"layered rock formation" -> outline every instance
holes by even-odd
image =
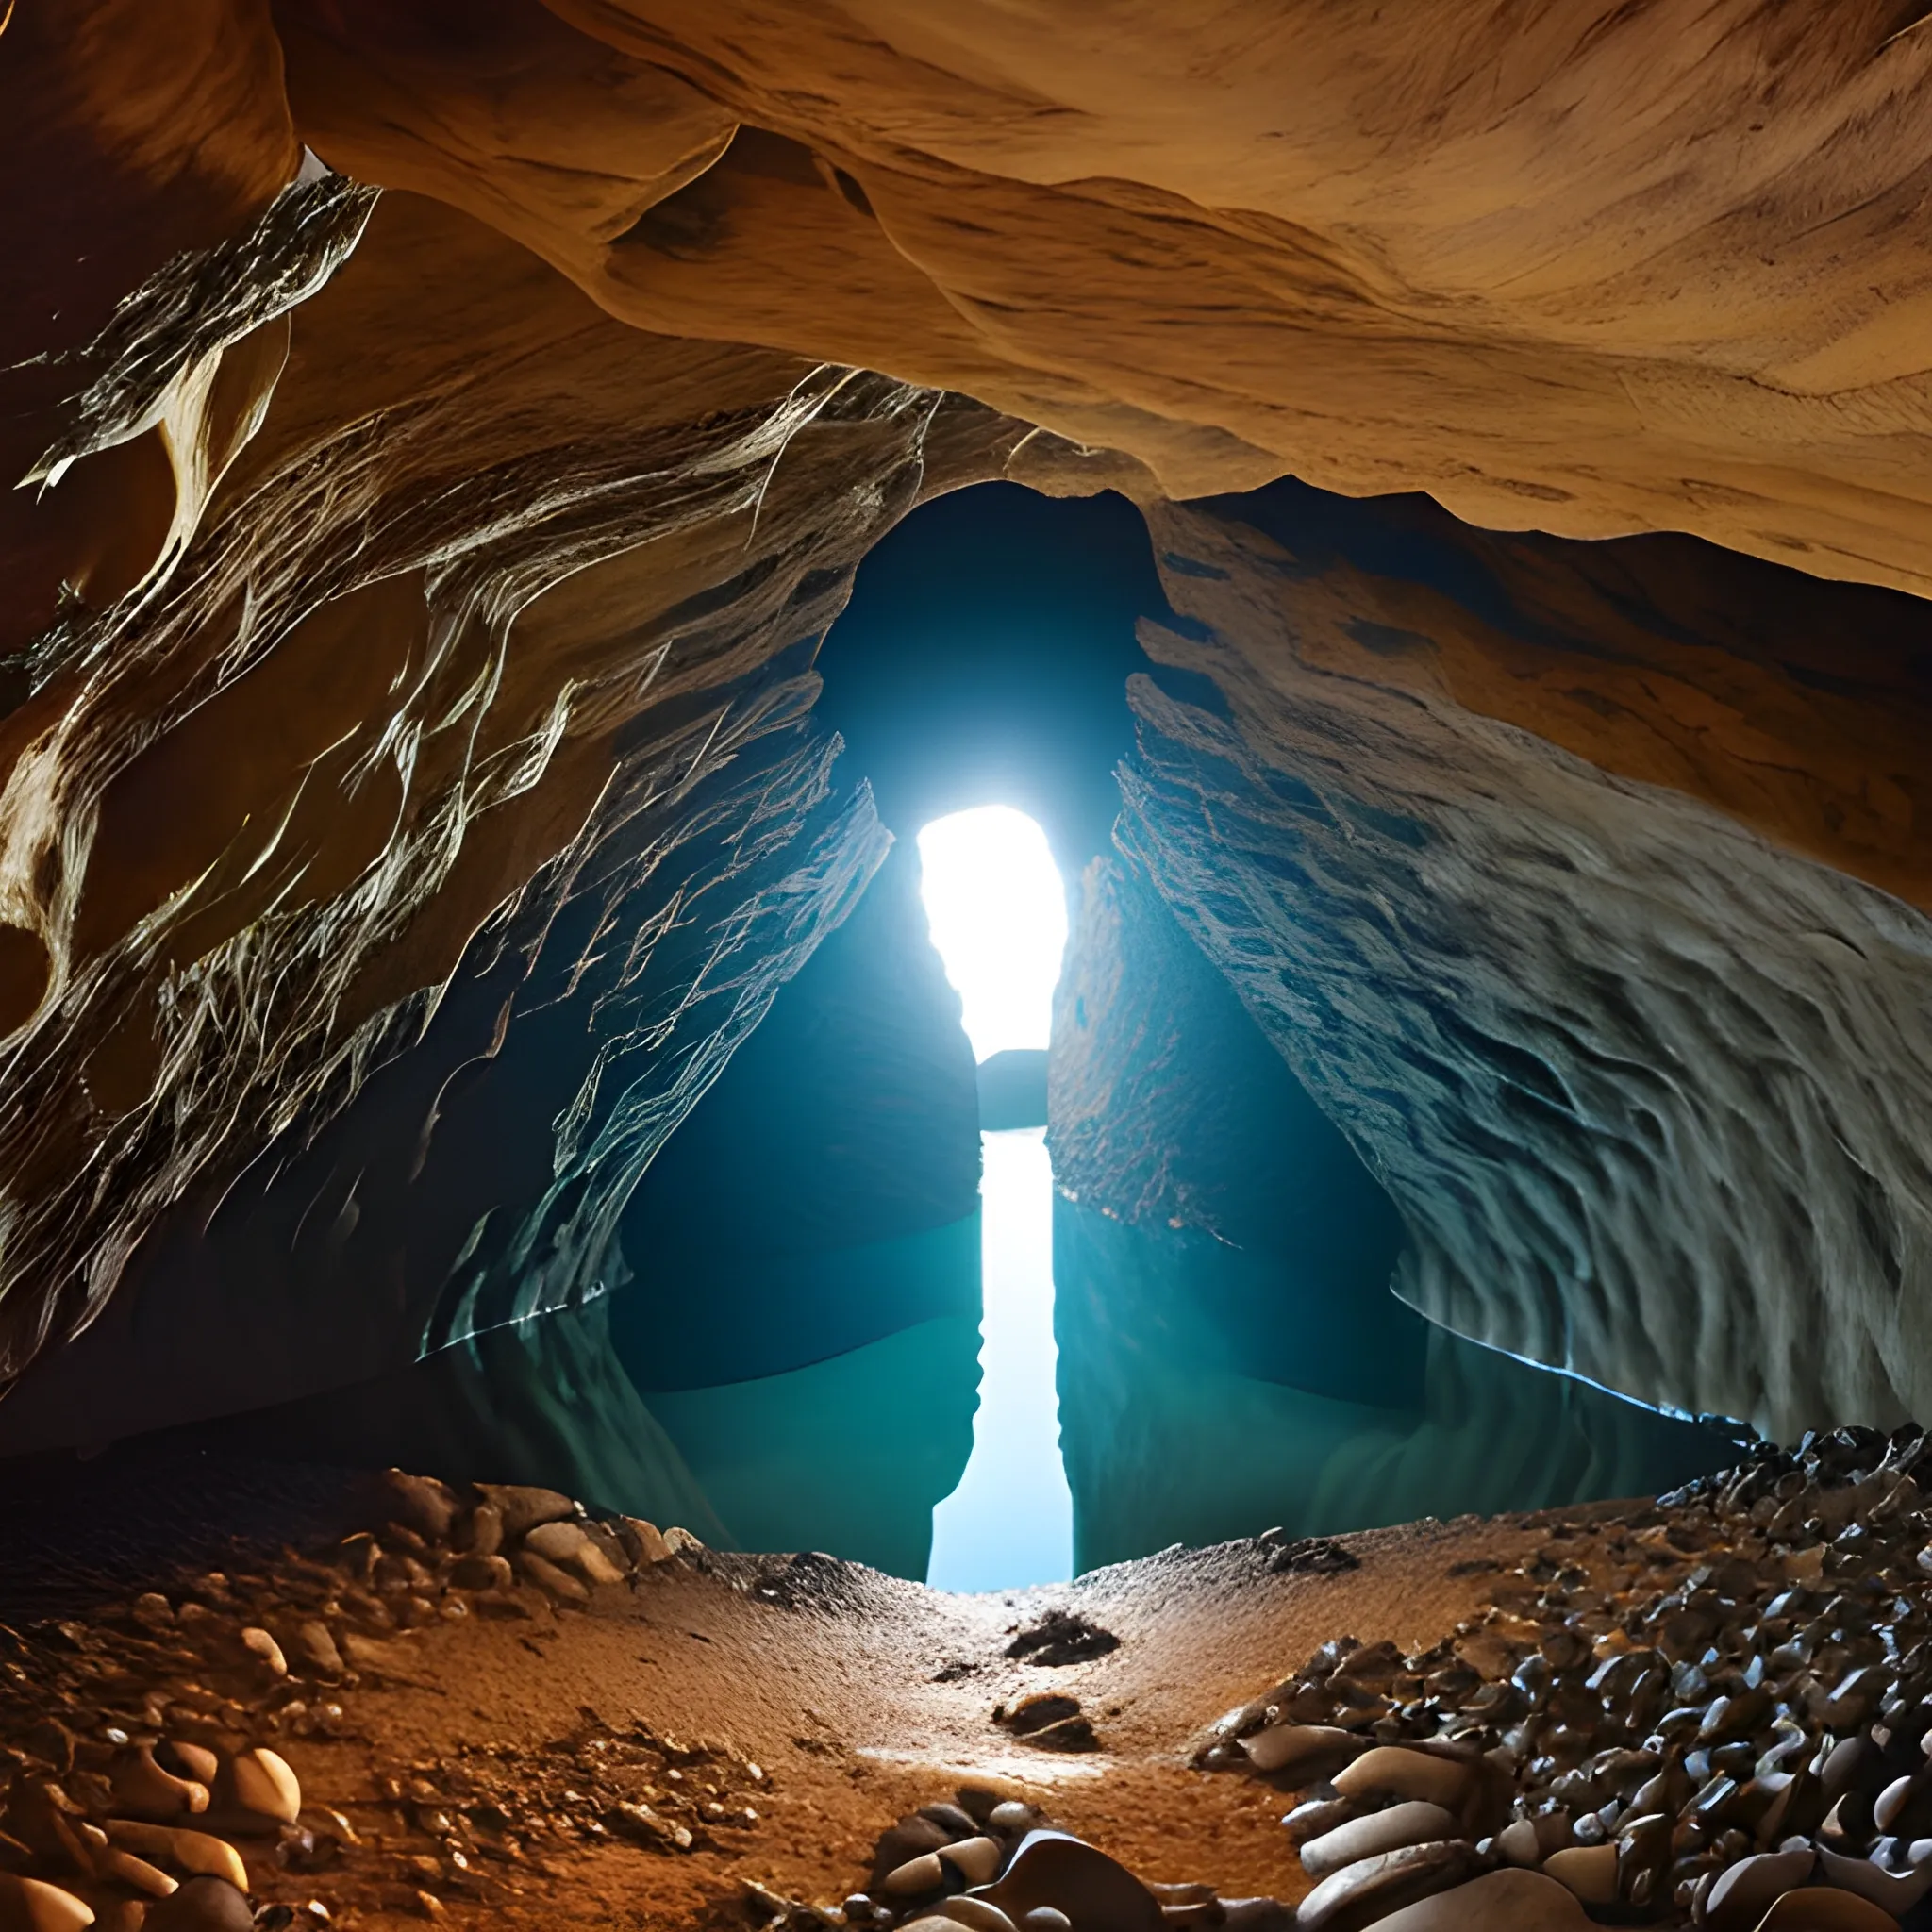
[[[287,1398],[611,1284],[613,1230],[636,1179],[780,983],[852,903],[880,843],[856,788],[806,726],[812,651],[863,552],[922,496],[992,475],[1071,491],[1119,482],[1145,502],[1176,621],[1152,641],[1215,687],[1146,690],[1126,842],[1403,1212],[1402,1293],[1461,1330],[1648,1396],[1776,1426],[1924,1407],[1924,741],[1928,565],[1923,124],[1932,43],[1916,4],[1428,6],[1039,8],[667,0],[199,0],[187,13],[87,0],[0,23],[1,139],[35,187],[0,215],[0,451],[9,594],[0,642],[0,1378],[133,1301],[8,1403],[0,1441],[42,1444],[234,1404],[214,1329],[272,1339],[252,1399]],[[1355,509],[1285,485],[1252,505],[1174,508],[1161,494],[1253,489],[1288,471],[1328,490],[1424,490],[1474,521],[1581,536],[1692,531],[1604,547],[1482,536],[1414,503]],[[354,1278],[357,1323],[316,1327]]]

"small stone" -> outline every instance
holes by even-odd
[[[969,1812],[957,1804],[940,1803],[920,1807],[916,1815],[940,1826],[953,1840],[969,1839],[979,1835],[979,1825]]]
[[[1471,1874],[1476,1860],[1473,1846],[1454,1841],[1409,1846],[1352,1863],[1322,1880],[1300,1904],[1296,1924],[1309,1932],[1323,1932],[1323,1928],[1364,1925],[1430,1894],[1457,1885]]]
[[[1754,1932],[1758,1922],[1778,1896],[1809,1881],[1817,1859],[1808,1846],[1803,1851],[1766,1853],[1744,1857],[1719,1874],[1706,1899],[1704,1921],[1717,1932]]]
[[[190,1878],[167,1898],[149,1907],[143,1924],[143,1932],[252,1932],[253,1915],[244,1893],[223,1878],[202,1875]]]
[[[0,1932],[78,1932],[95,1923],[95,1912],[85,1902],[58,1885],[0,1872]]]
[[[393,1468],[385,1473],[382,1481],[390,1521],[413,1530],[431,1544],[446,1541],[458,1511],[458,1500],[448,1487],[435,1478],[414,1475]]]
[[[701,1539],[687,1529],[675,1525],[663,1532],[663,1543],[671,1557],[694,1557],[704,1552],[706,1547]]]
[[[579,1524],[573,1522],[557,1522],[537,1526],[525,1538],[524,1550],[557,1565],[574,1570],[589,1584],[611,1584],[623,1582],[625,1573],[617,1569]]]
[[[1375,1921],[1374,1932],[1590,1932],[1591,1922],[1580,1903],[1567,1889],[1541,1874],[1507,1868],[1482,1875]]]
[[[1037,1907],[1024,1913],[1017,1923],[1021,1932],[1073,1932],[1073,1923],[1066,1914],[1052,1907]]]
[[[152,1898],[166,1898],[177,1889],[177,1881],[129,1850],[111,1846],[94,1853],[95,1874],[109,1881],[125,1885]]]
[[[288,1675],[288,1667],[283,1652],[274,1636],[268,1630],[256,1626],[242,1628],[240,1634],[243,1648],[266,1666],[272,1674],[279,1677]]]
[[[470,1514],[465,1553],[472,1557],[486,1557],[498,1554],[502,1546],[504,1531],[502,1511],[496,1505],[485,1502],[475,1506]]]
[[[151,1747],[140,1746],[118,1756],[109,1774],[116,1809],[137,1818],[160,1819],[203,1812],[209,1807],[209,1789],[198,1781],[175,1777],[156,1763]]]
[[[578,1605],[587,1605],[590,1601],[589,1588],[576,1577],[560,1569],[538,1553],[526,1547],[516,1553],[516,1569],[524,1578],[554,1599],[559,1599]]]
[[[956,1925],[969,1928],[969,1932],[1016,1932],[1012,1920],[1000,1908],[987,1900],[967,1896],[949,1899],[935,1909],[934,1917],[938,1925],[949,1928]]]
[[[345,1665],[327,1624],[318,1620],[311,1620],[302,1624],[295,1634],[294,1646],[298,1658],[309,1672],[326,1677],[340,1677],[344,1674]]]
[[[104,1827],[110,1840],[145,1858],[164,1860],[191,1874],[223,1877],[245,1891],[248,1874],[240,1854],[229,1843],[212,1834],[129,1821],[109,1820]]]
[[[220,1769],[220,1762],[215,1753],[205,1747],[176,1740],[170,1741],[167,1747],[174,1762],[179,1765],[181,1774],[212,1790]]]
[[[1541,1864],[1542,1855],[1534,1821],[1525,1819],[1513,1822],[1496,1836],[1496,1850],[1510,1866],[1531,1870]]]
[[[938,1855],[943,1862],[954,1867],[971,1887],[991,1884],[998,1874],[1004,1858],[1002,1847],[991,1837],[976,1836],[944,1846]]]
[[[1332,1781],[1338,1792],[1351,1799],[1377,1795],[1429,1802],[1455,1811],[1468,1793],[1472,1771],[1466,1762],[1395,1746],[1379,1746],[1368,1750],[1336,1774]]]
[[[1324,1778],[1362,1755],[1367,1748],[1364,1740],[1333,1726],[1307,1724],[1282,1724],[1266,1729],[1241,1741],[1241,1745],[1256,1772],[1278,1776],[1289,1785],[1297,1787]]]
[[[550,1522],[572,1519],[577,1512],[574,1501],[557,1491],[533,1486],[476,1484],[485,1500],[498,1510],[503,1542],[513,1543],[525,1537],[530,1529]]]
[[[1039,1813],[1033,1807],[1021,1801],[1008,1799],[994,1806],[988,1814],[985,1823],[994,1830],[1004,1833],[1023,1833],[1032,1829],[1039,1824]]]
[[[450,1578],[460,1589],[475,1591],[500,1591],[514,1587],[514,1573],[508,1559],[498,1553],[466,1555],[455,1566]]]
[[[645,1520],[624,1516],[616,1519],[621,1532],[633,1546],[634,1558],[639,1567],[649,1568],[670,1560],[674,1553],[670,1548],[664,1536],[656,1525]]]
[[[1549,1855],[1542,1867],[1544,1874],[1566,1886],[1584,1905],[1605,1905],[1614,1902],[1618,1894],[1618,1849],[1613,1843],[1588,1846],[1578,1845]]]
[[[1160,1907],[1146,1887],[1127,1870],[1097,1849],[1063,1833],[1039,1829],[1024,1839],[999,1882],[983,1893],[1027,1932],[1039,1932],[1038,1924],[1027,1915],[1044,1906],[1065,1915],[1071,1924],[1106,1928],[1106,1932],[1162,1932]]]
[[[291,1824],[297,1821],[301,1808],[301,1787],[294,1772],[279,1755],[264,1747],[242,1752],[233,1760],[230,1769],[235,1803],[244,1811]]]
[[[1437,1804],[1410,1800],[1351,1822],[1305,1843],[1301,1849],[1301,1863],[1310,1877],[1319,1880],[1347,1865],[1371,1857],[1409,1846],[1453,1840],[1458,1834],[1456,1817]]]
[[[885,1874],[877,1889],[892,1898],[916,1897],[939,1890],[944,1881],[944,1873],[937,1850],[917,1856],[894,1867]]]

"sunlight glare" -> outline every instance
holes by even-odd
[[[1044,833],[1035,821],[1008,806],[991,806],[959,812],[929,823],[918,835],[924,901],[934,944],[963,1004],[963,1024],[979,1062],[1006,1049],[1048,1047],[1053,991],[1059,975],[1067,931],[1066,895]]]

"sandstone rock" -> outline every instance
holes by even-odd
[[[1811,1886],[1785,1893],[1767,1911],[1755,1932],[1898,1932],[1898,1922],[1875,1904],[1855,1893],[1827,1887]]]
[[[504,1535],[503,1511],[495,1505],[488,1502],[476,1505],[470,1514],[466,1545],[466,1554],[475,1557],[487,1557],[496,1555],[501,1550]]]
[[[50,1883],[0,1872],[0,1932],[76,1932],[96,1923],[94,1910],[73,1893]]]
[[[245,1895],[235,1886],[217,1876],[195,1876],[187,1881],[167,1899],[149,1907],[142,1932],[252,1932],[254,1920]]]
[[[1296,1806],[1281,1821],[1291,1840],[1298,1846],[1340,1827],[1361,1814],[1362,1807],[1352,1800],[1330,1794],[1311,1796]]]
[[[980,1826],[970,1811],[956,1804],[938,1803],[921,1807],[915,1815],[939,1826],[955,1841],[978,1836]]]
[[[1162,1921],[1158,1904],[1138,1878],[1098,1849],[1062,1833],[1038,1829],[1023,1840],[1001,1880],[983,1893],[1027,1932],[1036,1932],[1026,1914],[1045,1907],[1062,1913],[1082,1932],[1160,1932]]]
[[[1073,1932],[1073,1921],[1063,1912],[1052,1907],[1036,1907],[1024,1912],[1017,1922],[1022,1932]]]
[[[318,1620],[308,1620],[299,1626],[294,1640],[297,1657],[311,1673],[326,1677],[341,1677],[345,1672],[344,1662],[327,1624]]]
[[[1334,1774],[1332,1781],[1337,1791],[1353,1800],[1375,1794],[1435,1804],[1454,1812],[1468,1795],[1473,1776],[1467,1763],[1397,1746],[1377,1746],[1363,1753]]]
[[[243,1649],[258,1660],[275,1676],[287,1676],[288,1665],[280,1646],[270,1632],[258,1626],[248,1626],[241,1631],[240,1640]]]
[[[214,1752],[205,1747],[177,1740],[170,1740],[167,1749],[175,1765],[179,1765],[179,1774],[212,1790],[220,1770],[220,1760]]]
[[[556,1565],[574,1570],[590,1585],[622,1583],[625,1573],[616,1567],[578,1523],[560,1521],[536,1526],[525,1537],[524,1549]]]
[[[938,1854],[941,1860],[958,1871],[970,1887],[988,1885],[998,1875],[1004,1857],[1002,1847],[992,1838],[975,1836],[945,1845]]]
[[[1716,1932],[1755,1932],[1755,1927],[1774,1902],[1785,1892],[1805,1885],[1811,1877],[1816,1862],[1815,1855],[1809,1850],[1769,1853],[1744,1857],[1718,1874],[1707,1897],[1704,1909],[1704,1921]]]
[[[1456,1886],[1470,1874],[1476,1861],[1474,1848],[1460,1841],[1409,1846],[1353,1863],[1324,1878],[1301,1901],[1295,1924],[1306,1932],[1352,1932],[1435,1892]]]
[[[936,1851],[918,1855],[899,1864],[887,1873],[876,1889],[888,1896],[895,1898],[913,1898],[937,1890],[944,1883],[944,1871],[938,1855]]]
[[[391,1467],[382,1477],[391,1520],[413,1530],[432,1545],[447,1542],[459,1509],[457,1498],[447,1486],[435,1478],[414,1475]]]
[[[1591,1923],[1578,1900],[1567,1888],[1539,1873],[1505,1869],[1487,1874],[1375,1921],[1375,1932],[1586,1932]]]
[[[110,1846],[96,1853],[94,1862],[96,1874],[107,1881],[125,1885],[151,1898],[166,1898],[177,1889],[177,1881],[131,1851],[118,1847]]]
[[[1364,1740],[1340,1729],[1324,1725],[1287,1724],[1273,1726],[1241,1741],[1255,1771],[1278,1776],[1286,1783],[1296,1786],[1326,1777],[1359,1757],[1369,1748]]]
[[[618,1519],[621,1529],[632,1545],[634,1559],[639,1568],[648,1568],[669,1560],[674,1554],[664,1535],[652,1524],[644,1520],[625,1516]]]
[[[916,1923],[934,1927],[964,1926],[971,1932],[1017,1932],[1013,1922],[1004,1911],[988,1900],[962,1895],[946,1901]]]
[[[516,1570],[527,1582],[544,1591],[548,1596],[578,1605],[587,1605],[591,1599],[588,1587],[576,1577],[562,1570],[535,1551],[525,1547],[518,1551],[515,1560]]]
[[[568,1520],[576,1514],[576,1507],[573,1500],[551,1490],[532,1486],[480,1484],[475,1486],[499,1513],[503,1542],[512,1545],[533,1528],[551,1522]]]
[[[892,1870],[928,1853],[935,1853],[949,1840],[949,1834],[943,1826],[923,1816],[915,1815],[901,1820],[879,1837],[874,1848],[873,1869],[874,1887]]]
[[[104,1827],[110,1840],[143,1857],[172,1864],[191,1874],[222,1877],[245,1891],[248,1882],[244,1862],[234,1847],[213,1834],[121,1820],[109,1820]]]
[[[1612,1842],[1593,1845],[1577,1845],[1551,1854],[1543,1862],[1542,1873],[1567,1887],[1585,1905],[1604,1905],[1615,1901],[1618,1891],[1618,1850]]]
[[[151,1747],[138,1746],[120,1754],[109,1772],[115,1807],[128,1816],[145,1819],[164,1819],[207,1811],[209,1802],[208,1787],[197,1781],[176,1778],[156,1763]]]
[[[508,1557],[493,1553],[466,1555],[453,1568],[451,1580],[460,1588],[475,1591],[501,1591],[512,1586],[515,1574]]]
[[[985,1821],[990,1827],[1004,1833],[1024,1833],[1034,1829],[1040,1823],[1040,1814],[1034,1807],[1020,1800],[1005,1799],[991,1807]]]
[[[1303,1844],[1300,1855],[1302,1865],[1310,1877],[1319,1880],[1357,1860],[1408,1846],[1452,1840],[1457,1832],[1456,1816],[1436,1804],[1409,1800],[1343,1824]]]
[[[691,1557],[703,1552],[706,1547],[700,1539],[687,1529],[675,1525],[663,1532],[663,1543],[672,1557]]]
[[[230,1763],[229,1772],[235,1804],[243,1811],[288,1824],[296,1823],[302,1807],[301,1788],[295,1773],[278,1754],[262,1746],[240,1753]]]

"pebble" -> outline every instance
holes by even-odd
[[[1873,1903],[1854,1893],[1825,1887],[1808,1887],[1785,1893],[1769,1908],[1756,1932],[1898,1932],[1898,1922]]]
[[[537,1525],[524,1539],[524,1549],[554,1564],[573,1569],[589,1584],[614,1584],[624,1581],[625,1573],[617,1568],[579,1524],[574,1522],[557,1522]]]
[[[946,1845],[938,1854],[941,1860],[958,1871],[970,1887],[990,1884],[999,1874],[1004,1856],[1001,1846],[991,1838],[980,1835]]]
[[[175,1777],[156,1763],[151,1746],[138,1746],[120,1755],[109,1774],[116,1809],[138,1818],[161,1819],[205,1812],[211,1799],[208,1786],[198,1781]]]
[[[965,1926],[971,1932],[1017,1932],[1013,1922],[1004,1911],[987,1900],[963,1896],[948,1900],[926,1916],[913,1923],[934,1927],[943,1927],[948,1932],[955,1926]]]
[[[1004,1800],[993,1807],[986,1820],[987,1824],[996,1831],[1007,1833],[1024,1832],[1033,1829],[1039,1822],[1039,1815],[1035,1807],[1018,1800]]]
[[[1706,1898],[1704,1921],[1717,1932],[1752,1932],[1776,1898],[1810,1880],[1817,1857],[1808,1847],[1803,1851],[1767,1853],[1747,1857],[1720,1874]]]
[[[576,1515],[576,1507],[573,1500],[553,1490],[530,1486],[478,1483],[475,1487],[499,1514],[502,1541],[512,1544],[525,1537],[529,1530],[548,1523],[572,1519]]]
[[[1021,1932],[1073,1932],[1073,1922],[1066,1914],[1052,1907],[1037,1907],[1024,1912],[1018,1922]]]
[[[298,1658],[312,1673],[327,1677],[339,1677],[345,1674],[345,1665],[328,1625],[318,1620],[308,1620],[300,1624],[295,1634],[294,1645]]]
[[[1280,1724],[1241,1741],[1255,1770],[1265,1774],[1279,1774],[1289,1783],[1316,1781],[1363,1755],[1366,1741],[1345,1731],[1325,1725]]]
[[[1323,1879],[1300,1904],[1295,1924],[1306,1932],[1365,1925],[1430,1894],[1458,1884],[1471,1874],[1475,1862],[1474,1848],[1458,1840],[1412,1846],[1359,1860]]]
[[[236,1756],[230,1768],[235,1802],[242,1811],[291,1824],[298,1820],[302,1802],[300,1784],[291,1767],[275,1751],[258,1747]]]
[[[94,1924],[95,1912],[78,1897],[51,1883],[0,1872],[0,1932],[76,1932]]]
[[[143,1857],[162,1859],[191,1874],[221,1876],[245,1890],[248,1883],[244,1862],[232,1845],[211,1834],[128,1821],[109,1820],[104,1827],[110,1840]]]
[[[131,1851],[111,1846],[94,1852],[95,1875],[115,1883],[123,1884],[151,1898],[165,1898],[177,1889],[177,1881]]]
[[[253,1932],[254,1919],[244,1893],[225,1880],[215,1876],[196,1876],[187,1881],[168,1898],[148,1907],[142,1932]]]
[[[939,1826],[953,1840],[962,1840],[978,1836],[980,1826],[974,1817],[958,1804],[940,1803],[920,1807],[915,1815]]]
[[[266,1666],[273,1675],[279,1677],[288,1676],[288,1665],[280,1646],[270,1631],[251,1625],[241,1630],[240,1640],[243,1648]]]
[[[1539,1873],[1502,1868],[1374,1921],[1374,1932],[1588,1932],[1592,1923],[1571,1890]]]
[[[893,1897],[911,1898],[939,1890],[944,1882],[944,1871],[936,1850],[911,1857],[890,1870],[878,1884],[878,1890]]]
[[[560,1569],[538,1553],[526,1547],[518,1552],[515,1561],[517,1571],[530,1583],[550,1596],[578,1605],[588,1605],[591,1596],[588,1587],[576,1577]]]
[[[458,1502],[447,1486],[435,1478],[410,1474],[398,1469],[390,1469],[382,1478],[391,1520],[410,1528],[431,1543],[446,1542],[458,1512]]]
[[[1357,1860],[1409,1846],[1453,1840],[1458,1834],[1455,1817],[1437,1804],[1409,1800],[1343,1824],[1303,1844],[1300,1855],[1304,1870],[1317,1881]]]
[[[621,1530],[635,1546],[636,1560],[641,1567],[652,1567],[670,1560],[674,1554],[666,1539],[657,1526],[645,1520],[625,1516],[618,1519]]]
[[[1454,1811],[1467,1796],[1471,1780],[1470,1767],[1463,1762],[1397,1746],[1377,1746],[1365,1752],[1337,1773],[1332,1781],[1338,1792],[1352,1799],[1379,1795],[1433,1803]]]
[[[1543,1862],[1542,1874],[1565,1886],[1585,1905],[1605,1905],[1614,1902],[1618,1895],[1619,1853],[1615,1843],[1605,1843],[1588,1846],[1578,1845],[1552,1853]]]
[[[486,1502],[475,1506],[470,1515],[465,1553],[475,1557],[486,1557],[497,1555],[501,1550],[504,1535],[503,1513],[496,1505]]]
[[[1043,1932],[1027,1915],[1041,1906],[1061,1912],[1083,1932],[1161,1932],[1163,1922],[1159,1906],[1146,1887],[1126,1869],[1096,1848],[1061,1833],[1036,1829],[1021,1841],[1002,1877],[984,1893],[1027,1932]]]

